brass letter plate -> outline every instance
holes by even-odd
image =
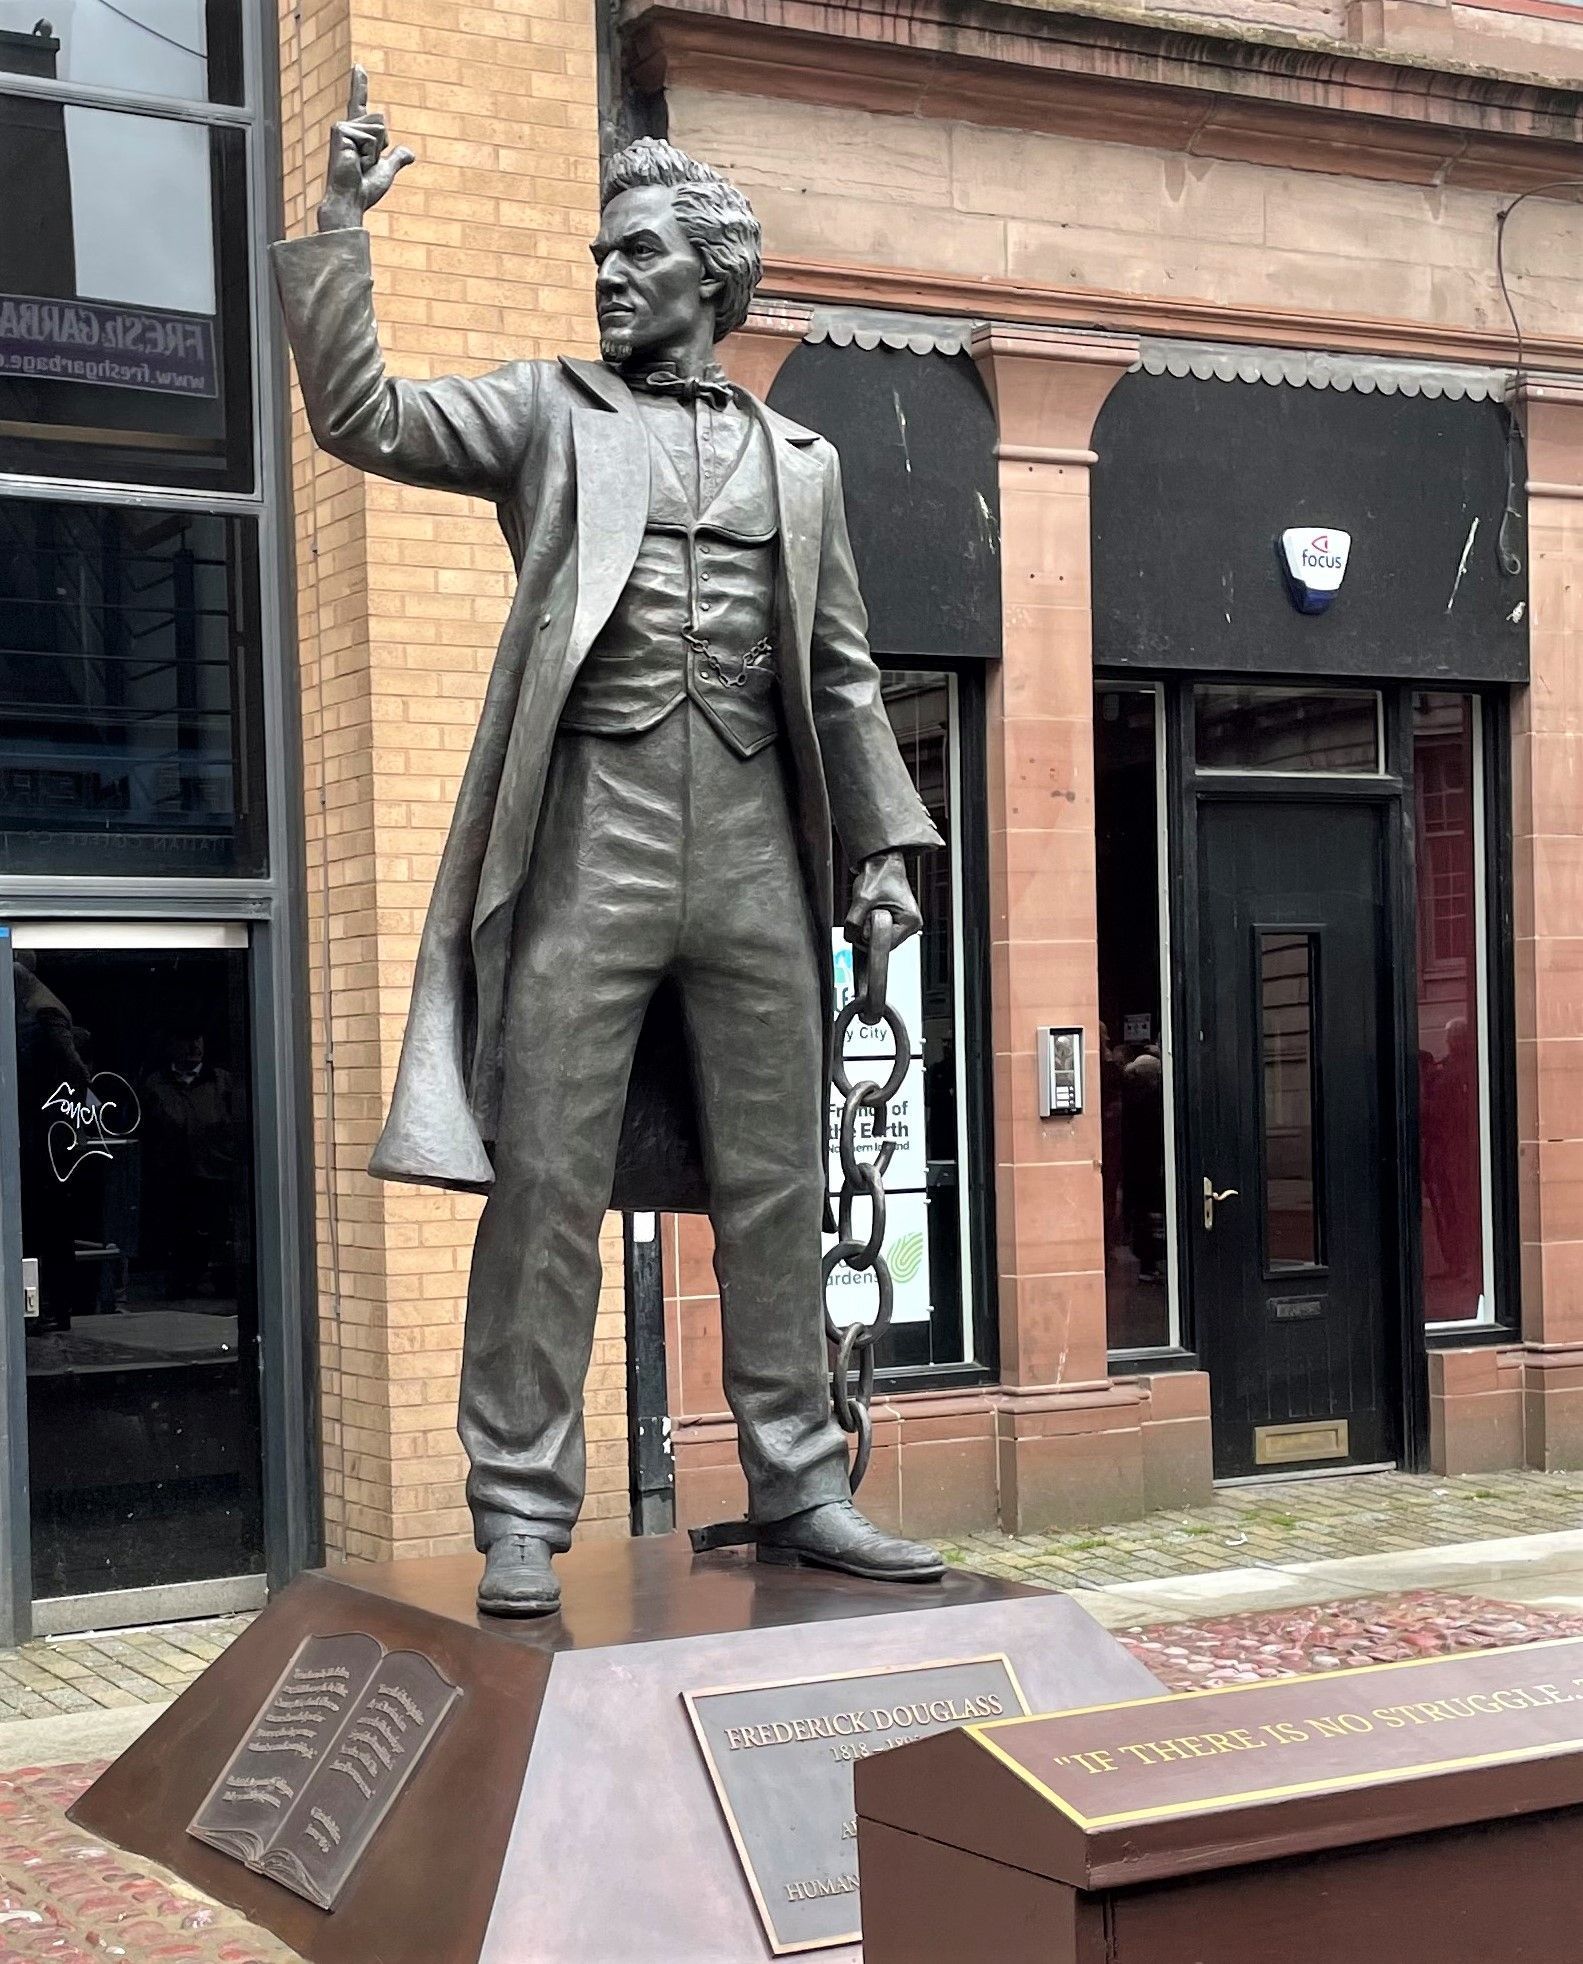
[[[1346,1459],[1349,1455],[1349,1422],[1343,1419],[1255,1427],[1255,1462],[1260,1465],[1284,1465],[1320,1459]]]

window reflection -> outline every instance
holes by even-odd
[[[1421,1203],[1425,1317],[1430,1323],[1473,1320],[1492,1310],[1487,1294],[1483,1180],[1477,882],[1479,877],[1475,716],[1473,698],[1459,694],[1419,693],[1412,702],[1417,921]]]
[[[1201,685],[1194,690],[1196,760],[1201,770],[1295,773],[1376,774],[1380,769],[1380,699],[1377,692]]]
[[[241,0],[0,0],[0,71],[192,102],[239,103],[242,99]]]
[[[1322,1260],[1319,1212],[1316,1202],[1316,1103],[1315,1099],[1317,938],[1310,934],[1266,931],[1259,935],[1262,1096],[1263,1193],[1266,1261],[1272,1271],[1311,1266]]]
[[[11,872],[203,873],[263,870],[255,522],[194,513],[0,499],[0,857]]]
[[[0,291],[0,470],[248,489],[251,445],[246,202],[242,132],[0,93]]]
[[[1171,1342],[1158,856],[1157,695],[1151,688],[1103,688],[1097,696],[1095,723],[1101,1122],[1108,1333],[1112,1349],[1158,1348]]]

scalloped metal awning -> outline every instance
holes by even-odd
[[[1415,397],[1504,401],[1510,396],[1512,373],[1506,369],[1319,351],[1146,337],[1141,340],[1138,368],[1151,374]],[[807,342],[953,356],[969,350],[973,332],[981,323],[972,319],[843,306],[813,307],[804,337]]]
[[[868,352],[879,346],[921,354],[935,353],[954,356],[968,349],[976,322],[969,319],[850,307],[820,306],[813,308],[803,339],[812,344],[827,342],[840,348],[855,345]]]
[[[1149,374],[1267,384],[1455,400],[1504,400],[1509,395],[1511,376],[1508,370],[1302,350],[1145,338],[1140,343],[1140,368]]]

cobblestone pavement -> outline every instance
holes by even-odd
[[[220,1654],[251,1619],[234,1616],[132,1631],[36,1641],[15,1650],[0,1650],[0,1721],[42,1718],[170,1701]]]
[[[1223,1489],[1204,1507],[1170,1511],[1111,1526],[1016,1537],[992,1532],[972,1535],[944,1547],[951,1563],[1003,1578],[1041,1583],[1060,1589],[1091,1588],[1235,1568],[1279,1567],[1304,1562],[1507,1538],[1583,1527],[1583,1473],[1506,1472],[1455,1478],[1388,1473]]]

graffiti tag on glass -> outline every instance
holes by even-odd
[[[133,1136],[141,1122],[141,1107],[132,1086],[116,1072],[102,1071],[95,1074],[84,1091],[76,1089],[65,1080],[44,1101],[41,1111],[54,1114],[47,1131],[47,1147],[51,1169],[59,1184],[66,1184],[81,1165],[96,1159],[109,1160]]]

